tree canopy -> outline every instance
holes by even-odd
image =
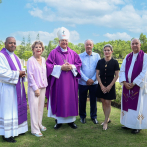
[[[103,48],[106,44],[111,44],[113,47],[113,57],[117,59],[121,59],[125,58],[125,57],[128,53],[132,52],[131,45],[131,41],[126,41],[122,40],[118,39],[120,40],[114,40],[106,42],[105,41],[103,42],[95,43],[93,49],[93,51],[99,53],[102,59],[104,57]],[[26,40],[23,36],[23,38],[21,44],[22,45],[17,46],[15,52],[15,54],[19,56],[19,58],[26,60],[33,55],[31,47],[31,39],[29,34],[28,36],[27,43]],[[46,45],[43,54],[41,55],[47,59],[48,56],[51,51],[58,46],[59,40],[58,38],[54,38],[54,40],[51,40],[49,41],[47,47]],[[73,50],[79,54],[85,51],[84,43],[80,43],[76,45],[70,42],[68,43],[68,47],[69,47]],[[147,39],[145,34],[141,33],[139,38],[141,43],[141,49],[145,52],[147,53]],[[1,50],[4,46],[4,42],[0,41],[0,48]],[[36,39],[39,39],[39,34],[37,34]]]
[[[2,41],[0,41],[0,50],[5,47],[4,42]]]

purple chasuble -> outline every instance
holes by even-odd
[[[58,46],[58,47],[51,51],[48,58],[46,62],[47,70],[47,74],[48,86],[46,90],[46,96],[48,99],[48,103],[49,101],[49,95],[50,97],[52,113],[58,117],[62,117],[77,116],[78,114],[78,80],[81,76],[80,75],[80,68],[82,63],[81,62],[79,55],[68,47],[67,48],[67,52],[62,52],[60,46]],[[75,78],[71,70],[67,72],[65,71],[61,71],[61,73],[59,79],[58,79],[51,75],[52,71],[53,71],[54,65],[61,65],[61,67],[64,63],[64,60],[67,60],[68,63],[75,65],[78,73],[76,77]]]
[[[126,89],[124,85],[123,87],[122,104],[123,107],[121,108],[125,111],[128,111],[128,109],[131,109],[136,111],[137,109],[139,94],[140,87],[136,85],[130,90]],[[140,50],[137,57],[135,62],[134,65],[131,78],[131,84],[135,78],[139,75],[142,70],[143,64],[144,52],[141,50]],[[128,54],[126,58],[126,62],[125,71],[126,82],[129,82],[128,78],[128,74],[131,63],[132,62],[133,52],[129,54]]]
[[[27,104],[25,90],[23,81],[23,77],[22,80],[22,96],[21,93],[21,84],[20,79],[19,77],[18,83],[16,85],[17,101],[18,115],[18,125],[22,124],[24,121],[27,121]],[[17,70],[11,58],[8,53],[7,53],[5,48],[4,47],[1,51],[1,54],[2,52],[5,56],[10,66],[11,70],[17,71]],[[21,71],[21,65],[19,60],[15,54],[14,55],[14,56]]]

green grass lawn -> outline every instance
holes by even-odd
[[[8,143],[3,141],[1,137],[0,138],[0,147],[10,147],[8,146],[15,147],[98,147],[96,146],[103,147],[131,147],[129,146],[136,147],[143,147],[147,145],[147,130],[142,130],[139,134],[133,135],[135,134],[131,134],[131,130],[125,130],[121,129],[120,118],[120,109],[119,109],[112,107],[112,111],[110,117],[112,121],[109,125],[109,129],[105,131],[102,130],[102,126],[100,125],[103,121],[104,119],[104,115],[103,115],[101,103],[97,103],[98,110],[98,114],[97,119],[98,117],[99,124],[95,124],[91,121],[89,113],[90,113],[89,108],[90,110],[89,102],[87,102],[87,113],[86,124],[81,124],[79,116],[78,116],[76,121],[75,123],[77,124],[78,128],[74,130],[74,129],[70,128],[67,124],[62,125],[62,127],[57,130],[52,129],[55,123],[55,122],[53,118],[48,118],[47,115],[47,111],[45,107],[44,110],[43,125],[47,127],[47,131],[43,132],[43,137],[36,137],[32,135],[31,136],[30,123],[30,113],[28,109],[28,120],[29,130],[26,134],[22,136],[16,137],[17,143]]]

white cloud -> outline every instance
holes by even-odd
[[[132,37],[125,32],[122,33],[118,32],[116,34],[112,34],[108,33],[104,34],[103,36],[107,37],[109,40],[119,40],[119,39],[127,41],[132,39]]]
[[[103,26],[111,28],[118,28],[125,29],[132,32],[147,32],[147,10],[136,10],[133,6],[133,1],[129,0],[73,0],[75,1],[67,0],[34,0],[34,4],[32,8],[29,9],[29,13],[33,16],[48,21],[53,22],[57,21],[66,23],[67,25],[75,27],[76,24],[93,24],[99,26]],[[44,3],[44,7],[40,8],[38,3]],[[27,3],[28,7],[31,5]]]
[[[43,12],[43,11],[38,8],[33,8],[33,11],[29,11],[29,13],[33,16],[37,17],[42,18]]]
[[[93,33],[93,36],[97,36],[95,37],[99,36],[99,34]]]
[[[32,8],[32,4],[31,3],[27,3],[25,7],[28,8]]]
[[[32,44],[36,39],[37,35],[39,34],[40,41],[41,41],[45,44],[43,45],[48,45],[49,41],[55,39],[53,38],[57,38],[57,32],[59,28],[55,29],[54,30],[54,31],[50,33],[49,32],[37,31],[29,31],[25,32],[19,31],[12,34],[16,39],[17,41],[17,45],[21,44],[21,40],[20,42],[17,38],[22,38],[24,37],[27,44],[28,35],[29,36],[30,34],[31,42]],[[69,42],[70,40],[73,44],[74,43],[78,40],[80,39],[79,34],[78,32],[74,30],[75,31],[70,31],[70,37]]]
[[[70,36],[69,41],[71,41],[73,43],[79,40],[80,39],[79,34],[78,32],[74,30],[75,31],[70,31]]]
[[[40,9],[38,5],[38,7],[35,6],[33,9],[29,10],[29,12],[32,16],[41,18],[42,19],[48,21],[60,21],[73,24],[79,24],[88,23],[89,21],[89,17],[92,16],[90,19],[90,22],[93,17],[98,16],[104,15],[106,13],[114,12],[112,11],[117,9],[117,8],[114,4],[118,3],[120,4],[124,1],[120,0],[109,0],[105,1],[99,0],[73,0],[75,1],[67,0],[34,0],[36,6],[37,1],[38,2],[44,2],[45,4],[44,8]]]

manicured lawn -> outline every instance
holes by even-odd
[[[93,123],[90,118],[89,111],[90,107],[89,106],[89,101],[87,104],[87,112],[86,124],[82,124],[81,125],[79,115],[75,123],[76,123],[78,127],[78,129],[73,130],[75,129],[70,128],[67,124],[65,124],[60,128],[58,130],[54,130],[53,127],[55,123],[54,119],[50,118],[47,117],[47,112],[46,108],[44,108],[44,112],[43,125],[47,127],[47,131],[43,132],[42,132],[44,136],[39,138],[32,135],[31,136],[30,127],[30,113],[28,109],[28,120],[29,130],[26,134],[22,136],[16,137],[14,138],[18,141],[15,144],[4,142],[0,136],[0,147],[53,147],[104,147],[131,147],[129,146],[136,147],[143,147],[147,145],[147,130],[143,130],[138,134],[137,135],[131,134],[131,130],[125,130],[121,129],[120,118],[120,110],[112,107],[111,117],[110,117],[112,121],[109,125],[109,129],[105,131],[102,130],[102,126],[100,125],[103,121],[104,120],[104,116],[102,110],[101,103],[98,102],[98,118],[99,124],[97,125],[93,124]]]

